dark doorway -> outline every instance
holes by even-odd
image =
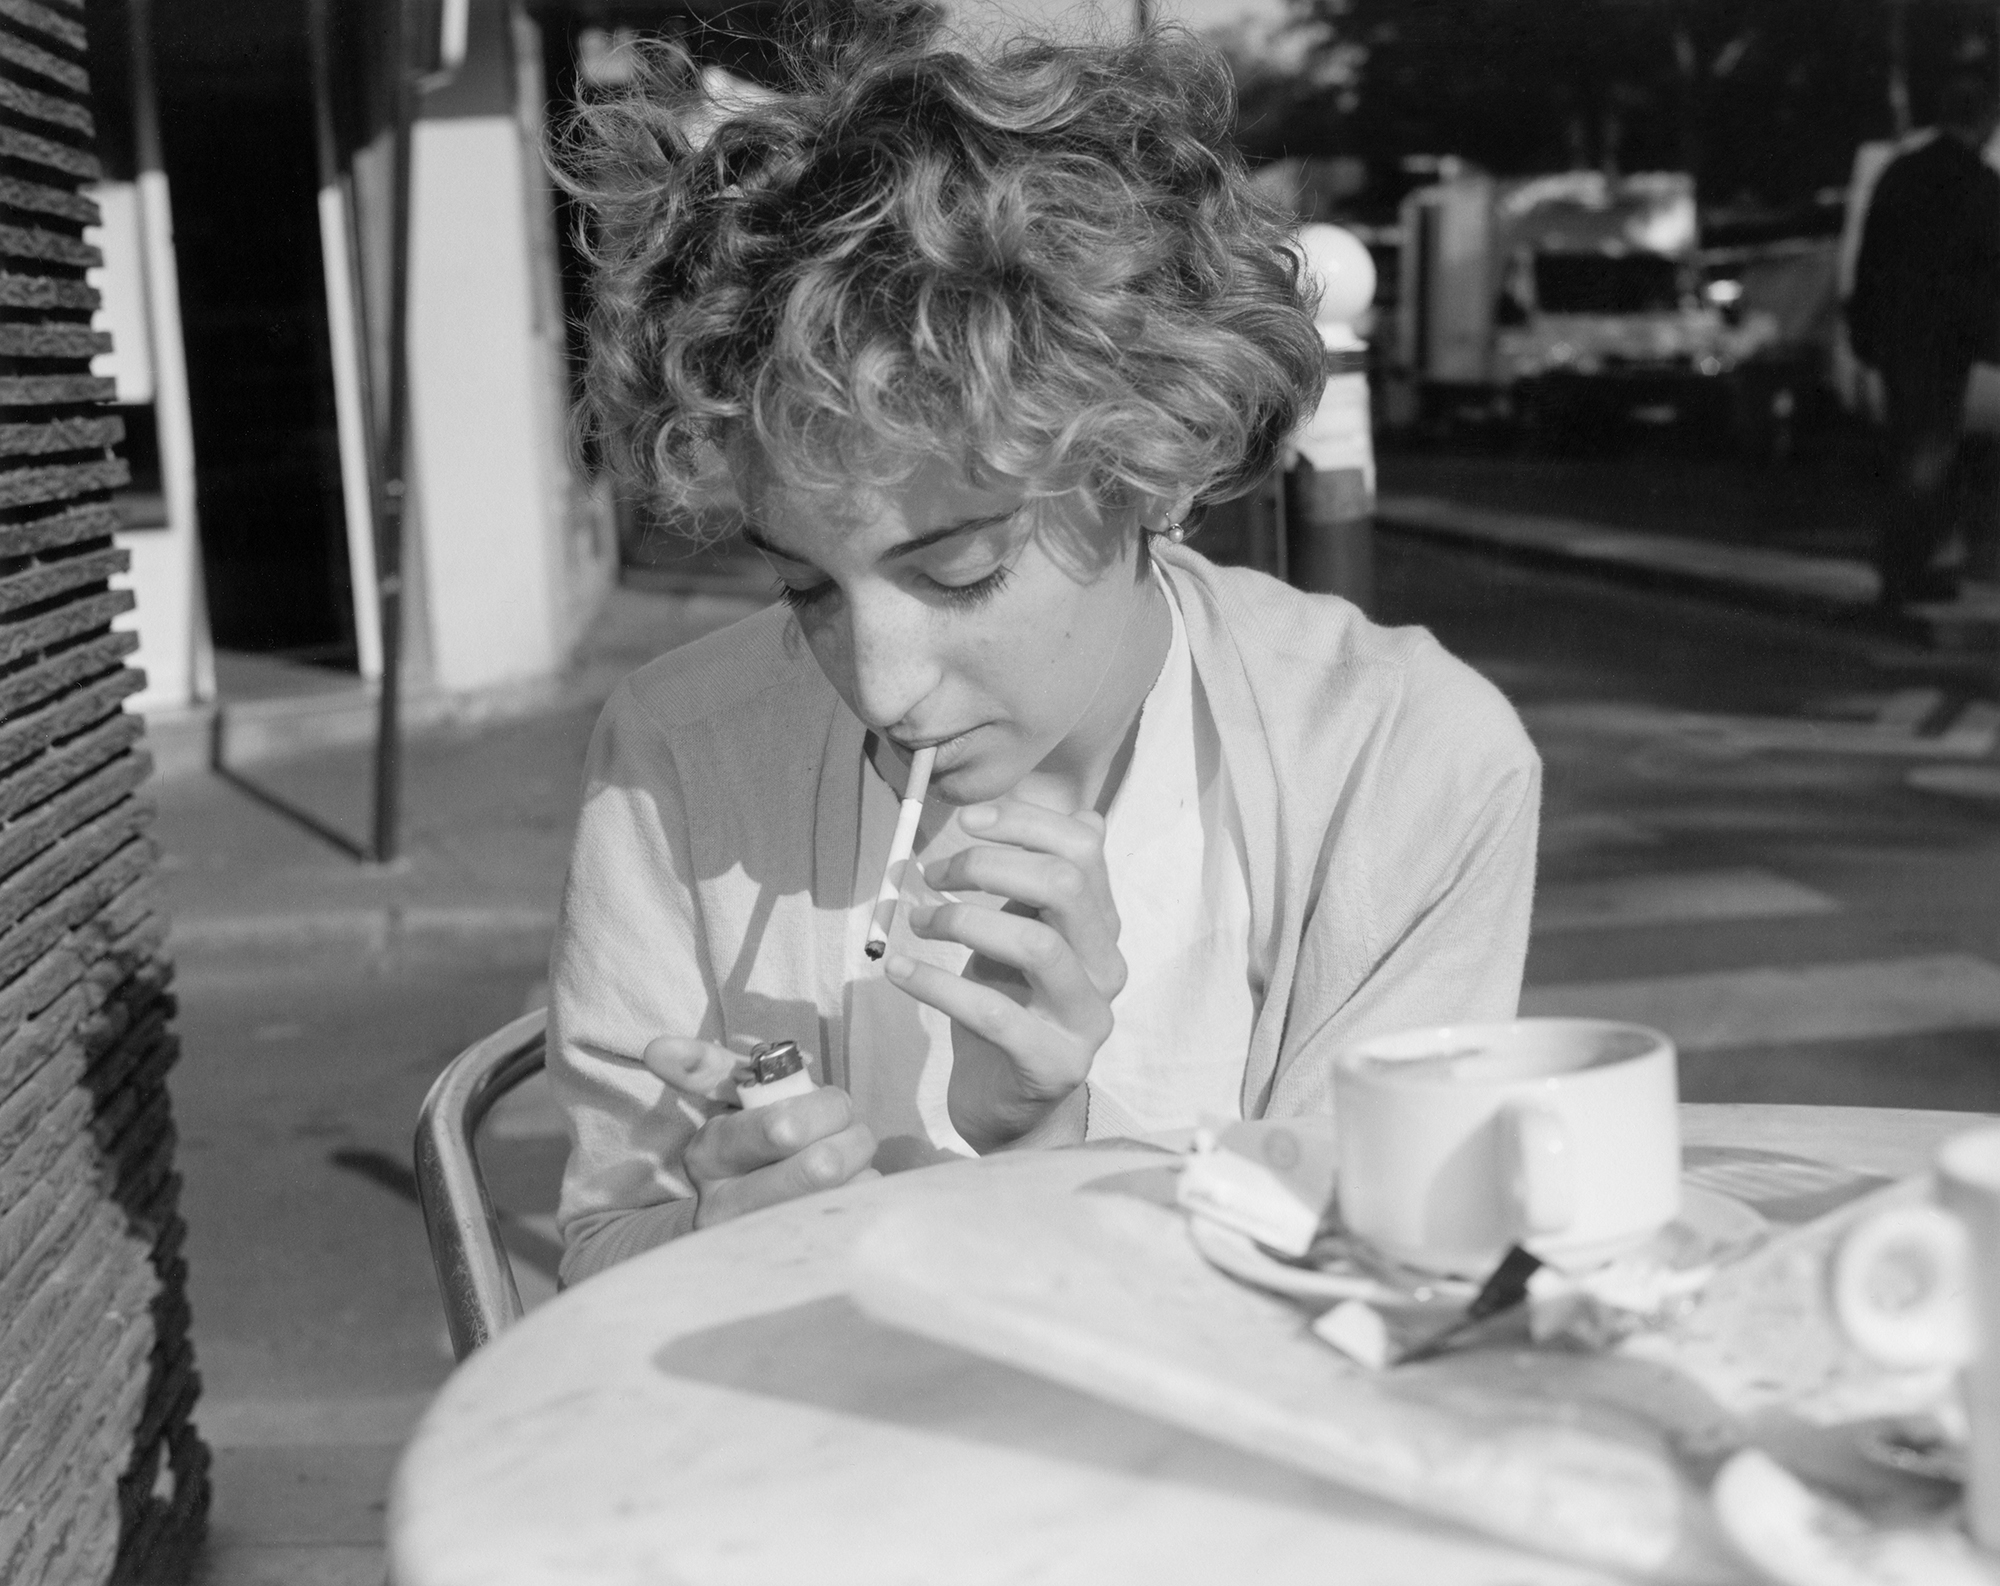
[[[317,180],[305,0],[159,0],[155,16],[162,142],[171,187],[196,453],[203,555],[213,635],[221,649],[281,653],[297,660],[350,669],[356,665],[316,194]]]

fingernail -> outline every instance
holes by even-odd
[[[960,812],[960,823],[963,829],[977,831],[988,829],[996,823],[1000,815],[995,807],[989,804],[981,804],[968,807]]]
[[[913,929],[921,930],[927,928],[937,912],[938,905],[924,904],[911,907],[907,916]]]
[[[914,972],[915,963],[904,955],[896,954],[888,957],[884,965],[885,973],[892,979],[905,979]]]

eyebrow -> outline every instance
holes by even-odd
[[[884,553],[884,560],[904,558],[956,536],[993,527],[1015,516],[1021,509],[1016,506],[1003,511],[944,525],[897,544]],[[805,559],[773,543],[747,522],[741,529],[743,537],[758,549],[781,560],[810,565]]]

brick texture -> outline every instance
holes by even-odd
[[[122,709],[140,679],[125,663],[133,641],[109,626],[132,600],[107,582],[126,562],[113,541],[109,493],[127,480],[120,421],[100,405],[112,393],[88,363],[108,340],[89,326],[96,298],[84,275],[97,256],[81,235],[96,213],[80,186],[96,172],[79,0],[0,0],[0,1581],[15,1586],[116,1582],[160,1586],[186,1578],[209,1506],[208,1455],[190,1421],[199,1383],[192,1358],[167,1073],[178,1054],[164,922],[142,788],[148,769],[140,722]]]

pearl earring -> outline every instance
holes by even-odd
[[[1169,542],[1177,545],[1183,543],[1187,536],[1187,528],[1184,522],[1174,521],[1167,523],[1162,531],[1163,535]]]

